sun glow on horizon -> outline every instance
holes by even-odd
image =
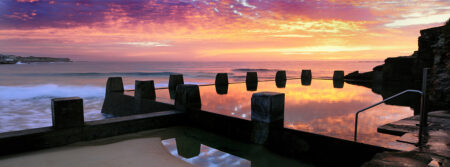
[[[356,0],[348,1],[323,0],[317,1],[271,1],[263,2],[251,0],[241,1],[223,0],[217,1],[197,0],[162,2],[151,0],[141,0],[129,2],[114,1],[95,1],[83,2],[72,0],[63,1],[53,0],[9,0],[0,2],[0,53],[28,56],[42,56],[69,57],[75,60],[102,60],[106,58],[110,60],[122,61],[125,56],[127,60],[138,61],[150,60],[169,61],[191,60],[196,61],[248,61],[256,59],[263,61],[282,60],[328,60],[332,59],[379,60],[392,56],[403,56],[417,49],[417,39],[420,29],[441,25],[450,17],[450,2],[444,0],[420,2],[417,0],[409,1],[407,6],[403,0],[389,1]]]

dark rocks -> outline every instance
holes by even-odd
[[[73,97],[69,98],[58,98],[52,99],[52,116],[53,128],[58,129],[74,128],[78,127],[82,127],[84,124],[84,117],[83,100],[80,98],[76,97]]]
[[[430,155],[425,154],[417,152],[383,152],[385,153],[380,153],[376,154],[374,158],[370,161],[362,165],[364,167],[424,167],[428,166],[428,164],[432,159]]]
[[[387,58],[384,65],[382,69],[383,80],[392,82],[393,81],[404,81],[408,82],[413,81],[413,74],[412,69],[414,65],[414,60],[416,60],[412,57],[397,57],[393,58]]]
[[[344,79],[358,80],[365,81],[371,81],[373,78],[373,74],[374,72],[370,71],[372,72],[359,73],[359,71],[355,71],[350,73],[345,76],[344,75]]]

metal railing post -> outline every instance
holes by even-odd
[[[370,106],[360,110],[356,112],[355,119],[354,137],[354,140],[356,143],[357,139],[357,133],[358,119],[359,113],[360,113],[374,107],[392,99],[393,99],[403,94],[410,92],[415,93],[419,93],[421,95],[421,99],[424,99],[423,92],[418,90],[413,90],[409,89],[404,91],[403,91],[387,98],[381,101]],[[423,104],[423,102],[420,103]],[[421,107],[423,107],[422,105]]]
[[[423,144],[424,136],[425,129],[428,123],[428,113],[426,109],[426,104],[427,98],[426,94],[427,88],[427,84],[428,72],[429,68],[425,68],[423,69],[422,88],[421,106],[420,111],[421,115],[420,116],[420,121],[419,128],[418,141],[417,145],[420,146],[424,145]]]

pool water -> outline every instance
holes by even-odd
[[[271,81],[259,82],[256,90],[247,90],[246,83],[229,84],[228,88],[216,89],[215,85],[207,86],[200,86],[200,92],[202,103],[202,110],[206,111],[243,119],[250,120],[251,116],[251,97],[253,93],[267,91],[285,93],[285,108],[284,127],[297,130],[309,132],[352,141],[354,140],[354,133],[355,113],[359,110],[383,100],[382,96],[373,92],[370,88],[345,83],[337,83],[330,80],[317,80],[313,79],[310,84],[301,83],[301,79],[294,79],[288,80],[284,86],[276,85],[275,81]],[[376,132],[379,126],[412,116],[414,112],[410,107],[383,104],[359,114],[358,126],[357,142],[380,146],[393,149],[402,150],[410,150],[416,148],[412,145],[395,141],[400,137]],[[160,89],[156,91],[157,101],[171,103],[175,102],[170,97],[170,92],[166,89]]]

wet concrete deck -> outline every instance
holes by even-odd
[[[425,144],[410,152],[402,152],[398,153],[386,152],[377,154],[371,161],[365,164],[365,166],[450,166],[450,111],[433,111],[428,114],[428,121],[429,123],[425,133]],[[419,128],[417,125],[419,122],[419,116],[414,116],[381,126],[378,128],[378,132],[402,136],[398,141],[402,142],[414,144],[418,143],[418,132]]]

